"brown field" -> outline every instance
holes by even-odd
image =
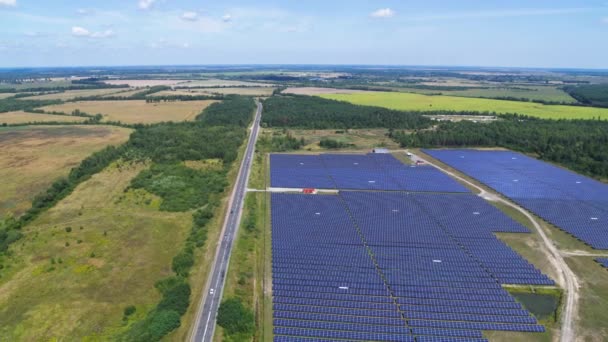
[[[42,110],[69,113],[77,109],[83,112],[94,115],[98,113],[103,114],[103,121],[118,121],[129,124],[140,123],[154,123],[170,121],[191,121],[208,106],[216,101],[207,100],[203,101],[166,102],[154,103],[148,103],[144,100],[129,100],[125,101],[89,101],[73,102],[43,107]]]
[[[233,94],[248,96],[271,96],[275,88],[269,87],[225,87],[223,88],[213,88],[191,89],[166,90],[148,95],[149,97],[158,96],[166,96],[185,95],[189,96],[206,95],[220,94],[224,95]]]
[[[104,95],[115,94],[124,91],[124,89],[88,89],[84,90],[72,90],[59,93],[40,95],[21,98],[19,99],[30,100],[71,100],[80,97],[99,96]]]
[[[0,93],[0,99],[4,99],[15,95],[14,93]]]
[[[82,117],[61,115],[43,114],[30,113],[21,111],[12,112],[0,113],[0,125],[4,123],[9,124],[37,123],[42,122],[83,122],[88,118]]]
[[[138,89],[130,88],[126,90],[122,90],[119,92],[110,94],[102,96],[101,95],[102,98],[116,96],[125,97],[129,97],[137,94],[141,92],[145,91],[145,89]]]
[[[131,130],[126,128],[107,126],[36,126],[0,128],[0,150],[2,154],[0,161],[0,178],[2,182],[2,190],[0,194],[0,217],[9,214],[19,215],[28,209],[34,196],[44,190],[57,178],[67,175],[70,169],[78,165],[84,158],[108,145],[117,145],[127,141]]]
[[[104,81],[104,83],[112,85],[122,85],[126,84],[132,87],[141,87],[164,86],[170,86],[185,82],[188,82],[184,80],[172,80],[166,79],[168,80],[112,80]]]
[[[233,80],[211,79],[204,80],[196,80],[190,81],[176,85],[176,87],[252,87],[256,86],[263,87],[270,87],[274,85],[270,84],[254,82],[240,81]]]
[[[309,95],[330,94],[347,94],[367,92],[363,90],[341,89],[328,88],[312,87],[290,87],[281,92],[286,94],[305,95]]]

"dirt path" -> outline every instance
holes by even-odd
[[[577,250],[571,251],[563,250],[565,251],[561,251],[561,254],[567,256],[584,256],[593,257],[608,258],[608,252],[600,253],[588,252]]]
[[[484,189],[458,175],[435,164],[419,156],[415,155],[413,159],[420,160],[427,164],[435,167],[454,178],[459,180],[471,186],[479,191],[479,196],[487,200],[503,203],[515,209],[527,217],[529,221],[533,224],[536,230],[541,237],[546,247],[546,254],[549,260],[558,271],[559,276],[558,283],[566,290],[564,294],[566,300],[562,314],[562,325],[560,342],[570,342],[575,340],[575,320],[578,309],[579,293],[579,283],[577,277],[564,260],[561,254],[532,215],[523,209],[516,205],[484,190]]]

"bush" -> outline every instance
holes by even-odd
[[[253,312],[244,306],[240,298],[232,298],[222,302],[218,310],[217,322],[221,327],[225,329],[227,333],[231,335],[238,334],[244,334],[253,335],[255,324]]]
[[[136,311],[136,307],[132,305],[128,306],[124,309],[124,316],[127,317],[135,313]]]
[[[194,264],[194,258],[192,249],[187,249],[182,251],[173,258],[172,265],[172,269],[176,274],[180,276],[187,277],[189,272],[191,268]]]

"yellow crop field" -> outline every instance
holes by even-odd
[[[608,109],[587,107],[560,105],[544,105],[539,103],[473,98],[449,96],[431,96],[419,94],[387,92],[363,92],[365,93],[341,94],[326,94],[318,95],[325,98],[349,102],[353,104],[386,107],[391,109],[421,111],[438,111],[442,110],[457,111],[468,111],[522,114],[547,119],[591,119],[595,118],[608,119]]]
[[[50,112],[57,112],[70,113],[77,109],[85,113],[94,115],[99,113],[103,115],[103,121],[118,121],[129,124],[140,123],[154,123],[172,121],[191,121],[208,106],[216,101],[207,100],[203,101],[184,101],[170,102],[148,103],[144,100],[129,100],[125,101],[87,101],[73,102],[43,107],[41,109]]]
[[[82,159],[106,146],[122,144],[128,140],[131,130],[126,128],[109,126],[92,126],[73,125],[69,126],[31,126],[0,128],[0,149],[2,157],[0,161],[0,179],[2,179],[2,191],[0,191],[0,217],[8,214],[19,215],[28,209],[34,196],[44,190],[59,177],[67,175],[70,169],[78,165]]]
[[[43,114],[31,113],[20,111],[16,111],[14,112],[10,112],[0,113],[0,125],[5,124],[3,123],[10,124],[36,123],[43,122],[82,122],[88,119],[84,117],[72,116],[61,115]]]

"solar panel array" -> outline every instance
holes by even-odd
[[[428,166],[405,165],[389,154],[330,154],[312,155],[272,154],[270,158],[271,166],[271,186],[282,188],[308,188],[331,189],[370,190],[400,190],[438,192],[468,192],[467,189],[434,167]]]
[[[426,153],[476,179],[504,195],[523,207],[596,249],[608,249],[608,185],[521,154],[509,151],[445,150],[427,150]]]
[[[275,341],[328,341],[332,340],[377,341],[483,341],[482,330],[541,332],[545,329],[502,288],[500,284],[553,284],[550,280],[508,247],[494,237],[493,232],[500,231],[524,233],[529,231],[473,194],[429,194],[394,192],[369,192],[347,191],[336,195],[272,194],[272,252],[274,329]]]

